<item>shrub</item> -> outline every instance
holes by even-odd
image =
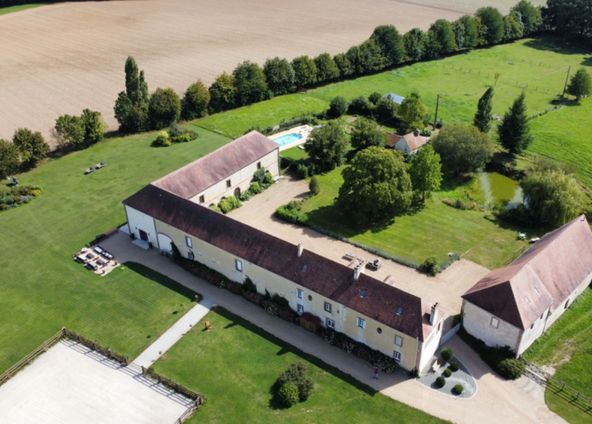
[[[442,374],[445,378],[447,378],[451,376],[452,375],[452,371],[449,369],[445,369]]]
[[[428,258],[420,265],[419,270],[424,273],[431,276],[435,276],[440,270],[437,259],[433,256]]]
[[[368,99],[362,96],[360,96],[353,99],[349,105],[348,112],[353,115],[363,115],[367,116],[372,112],[373,106]]]
[[[157,147],[167,147],[171,145],[172,143],[168,132],[163,130],[158,133],[157,137],[153,140],[152,145],[152,146]]]
[[[382,95],[378,92],[373,92],[368,96],[368,100],[373,104],[376,105],[382,97]]]
[[[282,385],[278,391],[278,398],[282,405],[286,407],[290,407],[295,404],[299,401],[299,394],[298,387],[293,383],[288,382]]]
[[[253,195],[261,193],[263,190],[263,188],[259,182],[255,181],[250,184],[248,191],[252,193]]]
[[[298,201],[292,201],[285,205],[280,207],[275,211],[275,216],[285,221],[301,225],[306,225],[307,221],[307,215],[301,211],[302,203]]]
[[[310,170],[308,166],[307,165],[303,163],[299,163],[296,168],[296,173],[299,178],[304,179],[308,177],[310,173]]]
[[[348,108],[348,103],[346,99],[340,96],[337,96],[331,100],[329,108],[327,112],[327,116],[331,118],[337,118],[343,115],[347,112]]]
[[[240,201],[234,196],[230,196],[224,199],[223,199],[219,202],[218,206],[221,212],[225,214],[236,208],[240,207],[241,205]]]
[[[453,392],[458,395],[462,394],[464,390],[464,386],[461,384],[456,384],[453,388]]]
[[[441,358],[445,361],[447,362],[448,361],[453,357],[453,353],[451,349],[449,348],[444,348],[440,353]]]
[[[525,362],[519,359],[513,358],[508,358],[500,361],[496,369],[504,378],[514,380],[522,376],[525,370]]]
[[[263,168],[259,168],[253,175],[252,181],[254,182],[258,182],[261,186],[261,187],[266,188],[273,183],[273,177],[270,172]]]
[[[444,386],[445,384],[445,378],[441,376],[440,375],[437,379],[436,377],[435,383],[436,387],[440,388]]]
[[[314,195],[316,195],[320,193],[320,186],[318,180],[316,176],[313,176],[310,181],[309,184],[309,188],[310,192]]]
[[[300,363],[293,363],[282,373],[276,382],[276,386],[282,388],[289,384],[293,384],[297,390],[297,401],[304,401],[308,399],[314,387],[313,381],[307,376],[307,370],[306,366]]]
[[[459,370],[460,366],[457,361],[451,361],[449,366],[448,368],[451,372],[455,372]]]

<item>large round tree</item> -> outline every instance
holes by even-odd
[[[461,125],[444,127],[433,139],[432,142],[435,151],[440,155],[444,171],[450,174],[455,175],[467,173],[471,173],[483,168],[490,159],[493,153],[493,145],[487,134],[482,133],[475,126]]]
[[[348,147],[347,137],[343,126],[337,121],[332,121],[327,124],[313,130],[304,145],[305,150],[309,156],[310,160],[318,172],[323,172],[331,170],[340,165],[343,164]]]
[[[533,173],[522,180],[521,184],[527,209],[532,217],[541,225],[546,225],[557,227],[564,224],[578,216],[583,211],[584,207],[585,197],[577,181],[571,176],[566,174],[560,170],[547,170]]]
[[[179,118],[181,109],[181,100],[172,88],[159,88],[150,96],[150,100],[148,108],[148,115],[151,127],[154,129],[160,129],[169,126]]]
[[[412,196],[412,185],[403,156],[397,152],[379,147],[370,147],[357,153],[352,160],[350,165],[343,171],[344,182],[339,191],[337,205],[343,212],[362,224],[370,224],[384,222],[399,214],[404,212],[410,207]]]

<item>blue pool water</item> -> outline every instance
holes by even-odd
[[[273,140],[276,143],[280,146],[283,146],[291,144],[303,138],[302,134],[296,133],[289,133],[277,138]]]

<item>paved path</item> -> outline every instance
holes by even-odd
[[[143,352],[135,359],[131,363],[141,367],[148,368],[176,343],[194,326],[208,313],[213,305],[210,299],[204,299],[200,303],[195,306],[178,320],[163,334]]]
[[[289,177],[284,177],[261,194],[255,196],[241,207],[230,212],[229,217],[296,244],[303,243],[305,248],[338,262],[348,264],[342,257],[347,253],[352,253],[369,260],[376,257],[372,254],[345,242],[324,235],[309,228],[293,225],[277,219],[273,215],[277,207],[296,199],[300,199],[308,194],[308,184],[303,180],[295,180]],[[363,271],[383,282],[389,276],[396,287],[422,298],[429,304],[438,302],[447,314],[452,315],[460,313],[462,301],[461,295],[489,271],[487,268],[465,259],[460,259],[436,277],[429,277],[391,260],[383,260],[383,265],[379,271]]]
[[[154,250],[145,251],[132,245],[126,234],[118,233],[101,243],[107,250],[111,251],[120,262],[133,261],[149,267],[171,278],[204,296],[204,301],[214,303],[245,319],[269,333],[307,353],[314,356],[348,374],[357,380],[394,399],[423,410],[433,415],[459,423],[470,423],[497,424],[501,422],[512,423],[563,423],[562,419],[550,412],[544,403],[543,390],[526,378],[513,382],[504,381],[497,377],[479,357],[457,337],[453,338],[449,344],[456,354],[477,380],[478,390],[475,396],[469,399],[454,398],[430,389],[413,379],[409,379],[401,375],[391,376],[383,375],[377,380],[372,378],[373,371],[369,364],[328,344],[318,337],[297,326],[265,313],[262,309],[240,297],[222,289],[217,288],[185,271]]]

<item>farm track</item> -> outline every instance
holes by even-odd
[[[268,57],[278,56],[291,58],[301,54],[315,55],[324,51],[337,53],[365,40],[377,24],[394,23],[402,32],[414,27],[426,28],[439,17],[451,20],[488,2],[484,0],[465,0],[453,5],[441,0],[410,2],[402,0],[330,0],[326,2],[277,0],[246,1],[242,0],[199,1],[191,0],[140,0],[135,1],[86,2],[58,4],[0,16],[0,137],[8,138],[17,127],[29,127],[41,131],[48,137],[56,117],[64,113],[77,114],[86,107],[102,112],[110,128],[114,128],[113,104],[118,92],[123,88],[123,62],[128,55],[133,55],[144,70],[150,87],[169,86],[181,93],[190,83],[199,78],[209,84],[221,71],[232,71],[238,62],[249,59],[261,63]],[[495,0],[501,8],[506,8],[508,0]]]

